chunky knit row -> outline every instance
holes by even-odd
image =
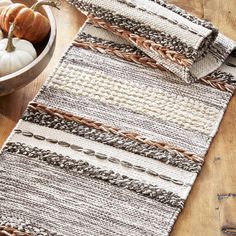
[[[144,36],[156,43],[160,43],[164,46],[168,46],[169,50],[173,50],[180,54],[183,54],[188,58],[196,59],[197,55],[197,53],[193,48],[189,47],[188,47],[186,43],[182,43],[177,37],[172,37],[168,35],[163,32],[158,32],[158,31],[151,28],[150,26],[144,25],[140,22],[130,19],[127,18],[114,12],[111,12],[101,7],[96,6],[92,4],[89,4],[83,1],[69,1],[73,4],[74,4],[84,11],[85,11],[95,15],[93,16],[99,17],[103,19],[107,22],[111,24],[118,25],[118,26],[122,25],[122,29],[123,28],[134,34],[140,35],[141,37]]]
[[[101,53],[116,56],[125,60],[129,61],[149,67],[158,69],[162,71],[166,70],[165,68],[140,50],[135,47],[125,44],[123,45],[109,41],[86,34],[82,32],[74,41],[73,45],[83,48],[88,49]],[[211,86],[211,87],[219,89],[223,91],[227,91],[231,93],[234,93],[236,85],[235,78],[232,74],[220,71],[215,71],[205,77],[201,78],[196,82]],[[227,57],[228,53],[226,53],[224,48],[220,49],[220,45],[217,47],[211,48],[211,52],[215,57],[224,62],[225,58]],[[234,67],[235,66],[228,62],[227,61],[226,65]]]
[[[23,118],[24,121],[29,121],[29,122],[56,129],[71,133],[77,135],[99,142],[119,148],[123,149],[129,152],[156,159],[160,161],[171,165],[176,166],[185,170],[193,172],[198,172],[201,168],[201,162],[196,162],[185,158],[177,152],[173,150],[169,149],[163,150],[148,144],[143,144],[135,140],[130,139],[127,134],[127,137],[117,134],[110,133],[103,130],[99,130],[85,124],[75,122],[75,121],[66,120],[62,117],[59,117],[57,114],[53,115],[49,113],[42,112],[30,109],[28,109],[24,115]]]
[[[124,187],[130,190],[154,199],[162,203],[168,204],[168,205],[182,209],[184,204],[182,199],[174,193],[161,189],[157,186],[145,184],[138,180],[132,179],[126,176],[118,174],[113,171],[102,170],[102,169],[92,165],[87,162],[80,160],[75,160],[69,157],[59,155],[55,152],[53,153],[47,150],[43,150],[36,147],[31,147],[19,142],[16,143],[8,142],[2,151],[5,152],[14,153],[18,155],[24,155],[30,158],[36,158],[41,161],[43,161],[51,165],[56,166],[67,171],[70,171],[75,173],[82,174],[108,182],[119,187]]]
[[[28,220],[23,219],[18,217],[0,215],[0,235],[3,236],[63,236],[56,233],[52,233],[45,229],[41,227],[39,227],[35,224]]]
[[[77,95],[86,97],[108,103],[115,106],[123,107],[124,109],[128,109],[141,114],[146,114],[150,116],[175,123],[188,129],[193,129],[204,133],[209,132],[212,128],[213,121],[218,118],[218,113],[217,109],[211,108],[202,103],[195,101],[191,99],[179,96],[174,96],[162,90],[155,90],[127,81],[119,80],[99,72],[84,68],[80,66],[74,66],[65,64],[61,68],[57,70],[54,76],[57,80],[52,81],[49,85]],[[194,119],[187,119],[191,116],[194,116]],[[78,80],[78,76],[81,78]]]

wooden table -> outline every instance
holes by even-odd
[[[236,96],[234,96],[227,110],[224,118],[217,135],[213,142],[206,159],[206,162],[191,192],[184,209],[176,223],[171,236],[211,236],[236,235]],[[61,11],[54,10],[58,26],[58,34],[57,43],[54,55],[51,61],[43,73],[33,82],[26,87],[8,96],[0,98],[0,145],[2,145],[10,133],[21,116],[26,107],[28,102],[34,97],[47,77],[56,64],[69,43],[77,32],[84,21],[85,17],[75,9],[67,3],[63,2]],[[225,34],[236,41],[236,0],[175,0],[171,1],[200,17],[211,21]],[[225,228],[227,229],[231,228],[234,233],[226,234],[223,232]]]

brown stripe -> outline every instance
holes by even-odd
[[[21,232],[13,228],[6,226],[0,226],[0,236],[31,236],[33,235],[28,233],[22,232]]]
[[[54,115],[50,115],[50,114],[33,109],[29,107],[24,115],[22,119],[25,121],[40,125],[74,134],[107,145],[149,158],[152,158],[159,161],[182,169],[188,171],[192,172],[197,173],[199,172],[203,163],[201,162],[196,162],[184,157],[181,155],[173,151],[160,149],[153,146],[142,143],[135,140],[130,140],[120,135],[112,133],[108,133],[104,131],[92,128],[78,122],[74,125],[74,121],[65,120],[64,118],[60,118]],[[81,147],[72,144],[71,148],[77,151],[81,151]],[[47,141],[55,143],[58,140],[47,139]],[[98,156],[102,159],[105,156]],[[63,122],[63,126],[59,125]],[[42,140],[41,136],[39,140]]]
[[[200,79],[199,80],[200,83],[211,86],[212,87],[218,89],[222,91],[226,91],[232,93],[234,93],[235,89],[235,86],[229,84],[224,81],[221,80],[223,79],[218,79],[218,78],[206,76],[207,77],[204,77]]]
[[[141,143],[156,147],[160,149],[174,152],[180,155],[181,156],[197,162],[203,162],[203,158],[200,157],[192,153],[186,151],[180,148],[169,145],[168,144],[150,140],[145,139],[147,138],[142,137],[138,134],[137,133],[125,132],[117,128],[111,127],[112,126],[107,126],[99,122],[96,122],[92,120],[85,118],[77,116],[72,115],[72,114],[61,111],[57,109],[48,107],[44,105],[32,102],[33,103],[30,103],[28,107],[34,110],[36,110],[48,113],[70,121],[73,121],[81,123],[93,128],[104,131],[106,132],[115,134],[120,135],[126,138],[137,141]]]
[[[122,52],[119,50],[115,49],[111,47],[105,46],[101,44],[97,43],[84,42],[83,40],[76,39],[73,43],[74,46],[83,47],[81,48],[89,49],[102,53],[106,53],[110,55],[114,55],[123,59],[127,61],[134,62],[138,64],[139,64],[161,70],[161,71],[165,71],[165,68],[161,65],[156,63],[156,61],[147,56],[143,56],[139,55],[134,52],[132,53]]]
[[[92,23],[114,33],[115,34],[124,38],[128,40],[137,46],[143,48],[147,49],[151,51],[154,51],[158,53],[164,58],[170,60],[175,63],[185,67],[187,68],[191,66],[193,62],[192,60],[188,59],[183,55],[176,52],[165,47],[160,44],[156,43],[151,40],[148,40],[143,37],[139,36],[121,28],[119,26],[115,26],[108,23],[102,19],[98,17],[96,17],[92,15],[87,12],[84,12],[85,14]]]
[[[106,53],[110,55],[114,55],[127,61],[135,62],[135,63],[139,64],[164,71],[169,71],[166,69],[161,65],[156,63],[156,61],[151,58],[147,56],[143,56],[139,55],[134,52],[133,53],[129,53],[121,52],[120,50],[97,43],[85,42],[83,40],[76,39],[73,43],[74,46],[81,47],[86,49],[90,49],[94,51],[96,51],[100,53]],[[198,83],[204,84],[219,90],[229,92],[233,94],[235,90],[235,86],[232,85],[226,82],[221,79],[216,78],[216,77],[207,76],[195,81]]]

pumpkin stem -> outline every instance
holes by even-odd
[[[12,52],[15,51],[15,46],[13,44],[13,33],[15,28],[15,24],[13,23],[12,23],[9,30],[8,36],[8,40],[7,45],[5,50],[8,52]]]
[[[51,1],[47,1],[41,0],[39,1],[38,1],[34,4],[33,4],[31,8],[33,11],[37,11],[39,7],[44,6],[42,5],[46,5],[57,8],[59,11],[60,9],[59,7],[61,2],[59,1],[61,0]]]

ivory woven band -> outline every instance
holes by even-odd
[[[172,24],[172,33],[184,30],[186,34],[194,34],[196,39],[201,38],[205,49],[201,51],[192,40],[189,44],[195,49],[197,58],[210,61],[217,69],[189,85],[177,75],[170,72],[166,65],[154,59],[147,49],[134,44],[127,36],[130,32],[124,33],[121,22],[115,29],[112,22],[117,22],[113,14],[107,13],[111,20],[107,24],[104,17],[94,16],[102,2],[104,9],[112,6],[102,1],[89,2],[89,20],[85,23],[36,97],[28,106],[21,119],[3,147],[0,157],[0,235],[31,236],[72,236],[76,235],[91,236],[119,235],[140,236],[168,236],[178,216],[182,209],[197,176],[200,171],[211,142],[216,133],[226,108],[235,90],[235,59],[231,52],[234,43],[219,33],[210,50],[204,57],[204,52],[218,34],[211,24],[195,18],[171,5],[165,5],[162,1],[140,0],[130,2],[114,0],[114,9],[109,9],[117,12],[120,6],[124,7],[124,17],[128,17],[130,7],[134,13],[141,10],[140,19],[148,14],[155,19],[159,18],[161,24]],[[163,50],[162,60],[169,65],[171,54],[169,50]],[[175,58],[179,67],[188,55]],[[77,1],[78,6],[85,8],[88,1]],[[143,9],[134,7],[133,3],[139,5],[144,2]],[[160,15],[148,13],[150,7]],[[156,29],[166,35],[162,29],[163,25]],[[176,16],[180,23],[173,21]],[[172,21],[168,20],[167,16],[173,17]],[[123,23],[132,24],[131,20]],[[183,28],[184,22],[188,27]],[[201,61],[196,61],[193,66]],[[218,50],[222,52],[220,56]]]

